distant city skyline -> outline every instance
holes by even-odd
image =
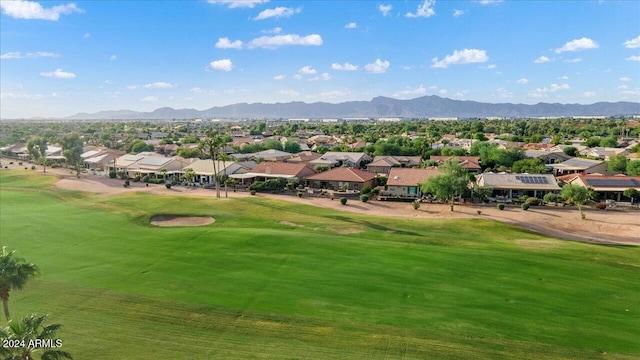
[[[4,1],[0,2],[0,74],[1,118],[63,117],[82,112],[92,113],[107,110],[151,111],[161,107],[204,109],[238,103],[271,103],[296,101],[337,103],[354,100],[369,100],[377,96],[409,99],[427,95],[482,102],[535,104],[539,102],[592,104],[601,101],[640,101],[640,1],[511,1],[489,0],[467,1],[285,1],[251,0],[153,1]]]

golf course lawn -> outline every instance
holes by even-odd
[[[49,314],[49,322],[62,323],[63,348],[77,359],[413,359],[443,358],[470,359],[595,359],[639,358],[640,352],[640,247],[594,245],[552,239],[490,220],[438,220],[371,217],[255,197],[222,199],[130,193],[113,197],[53,189],[54,178],[33,171],[0,171],[0,243],[41,268],[42,275],[11,295],[9,306],[15,319],[34,312]],[[151,217],[161,214],[214,216],[216,222],[208,226],[163,228],[149,225]]]

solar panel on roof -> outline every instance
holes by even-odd
[[[525,184],[549,184],[547,177],[541,176],[540,176],[518,175],[514,177],[516,178],[516,180],[520,181]]]
[[[639,187],[640,183],[634,179],[586,179],[586,180],[590,186],[611,187],[623,187],[627,188],[632,187]]]

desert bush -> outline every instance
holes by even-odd
[[[340,202],[342,205],[346,205],[347,203],[347,199],[346,197],[342,197],[340,198]]]
[[[31,167],[31,170],[35,170],[36,168],[35,164],[34,166],[33,164]],[[5,168],[7,168],[6,166]]]
[[[254,190],[250,190],[250,194],[252,195],[256,195],[256,191]]]
[[[412,207],[416,210],[420,208],[420,202],[418,201],[414,201],[412,202],[411,203]]]
[[[526,211],[530,208],[530,204],[529,204],[525,202],[526,203],[521,204],[521,206],[522,210]]]
[[[366,194],[362,194],[361,196],[360,194],[360,200],[365,203],[369,201],[370,200],[370,196]]]
[[[562,197],[560,195],[552,193],[548,193],[544,195],[543,200],[546,203],[555,203],[555,206],[558,206],[558,203],[562,201]]]
[[[137,176],[133,178],[132,181],[135,182],[140,182],[141,179],[140,176]]]
[[[128,187],[130,184],[130,180],[125,180],[124,183],[124,185]]]
[[[607,205],[604,203],[599,203],[601,202],[595,204],[596,208],[601,210],[606,209]]]
[[[300,199],[301,198],[303,197],[303,193],[299,191],[298,193],[297,191],[297,195]]]
[[[540,199],[534,197],[530,197],[526,199],[525,203],[529,204],[531,206],[537,206],[541,204]]]
[[[504,211],[505,205],[501,203],[497,205],[497,208],[502,211],[503,209]]]
[[[143,182],[148,183],[150,179],[148,175],[145,175],[142,179]]]
[[[109,174],[109,178],[114,179],[115,179],[117,175],[116,171],[110,171]]]
[[[171,189],[172,185],[171,183],[166,183],[165,186],[167,189]]]
[[[370,194],[372,190],[368,187],[366,186],[362,188],[360,192],[362,194]]]

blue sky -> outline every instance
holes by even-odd
[[[369,100],[377,95],[406,99],[429,95],[473,101],[525,103],[551,102],[588,104],[600,101],[640,101],[640,1],[470,1],[347,1],[202,0],[198,1],[0,1],[0,77],[2,118],[59,117],[84,112],[125,109],[148,112],[161,107],[204,109],[242,102],[255,103]]]

